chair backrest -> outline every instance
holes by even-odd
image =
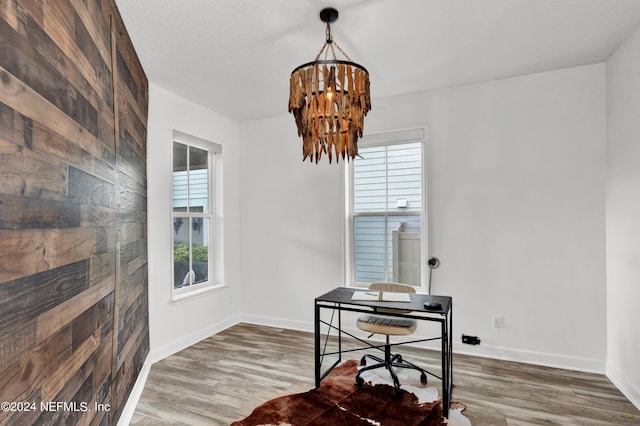
[[[414,287],[406,284],[391,282],[377,282],[370,284],[369,290],[382,291],[394,292],[403,293],[417,293]]]
[[[405,284],[401,283],[389,282],[376,282],[369,285],[369,290],[403,293],[416,293],[415,287]],[[385,312],[389,313],[398,312],[400,313],[405,312],[411,312],[407,310],[389,309],[381,308],[374,309],[379,312]]]

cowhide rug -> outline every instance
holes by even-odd
[[[321,387],[302,393],[280,397],[269,401],[259,406],[245,419],[235,422],[232,426],[274,425],[283,426],[329,425],[334,426],[341,425],[417,426],[446,425],[447,421],[442,418],[442,401],[420,402],[416,395],[408,391],[403,392],[400,396],[396,396],[394,387],[384,384],[373,384],[367,381],[361,388],[355,384],[355,376],[359,363],[355,360],[348,360],[337,366],[321,383]],[[464,408],[464,404],[453,402],[450,411],[467,421],[461,424],[471,424],[460,413]],[[458,423],[451,421],[451,415],[448,425]]]

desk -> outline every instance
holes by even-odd
[[[452,377],[452,298],[443,296],[431,296],[433,300],[441,304],[442,308],[438,310],[427,311],[423,305],[428,301],[430,296],[419,294],[410,294],[411,302],[405,302],[352,301],[353,288],[339,287],[315,299],[314,319],[315,335],[315,387],[319,387],[322,379],[337,365],[342,361],[342,333],[361,341],[362,340],[342,330],[341,323],[341,311],[347,311],[365,313],[371,313],[373,308],[379,307],[404,310],[409,312],[390,313],[376,312],[378,314],[409,318],[417,320],[439,322],[441,331],[439,337],[416,340],[403,343],[412,343],[433,340],[441,340],[441,349],[442,377],[433,375],[440,379],[442,383],[443,415],[447,418],[451,399]],[[338,337],[338,352],[325,353],[326,346],[321,352],[321,338],[320,333],[321,323],[329,327],[328,332],[329,336],[332,330],[336,330]],[[337,326],[333,324],[333,314],[330,322],[322,321],[320,314],[322,309],[328,309],[338,313]],[[338,354],[338,360],[323,372],[322,367],[323,356]]]

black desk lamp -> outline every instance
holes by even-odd
[[[431,294],[431,284],[432,270],[438,268],[440,264],[439,258],[434,257],[430,257],[428,260],[427,265],[429,269],[428,278],[428,289],[429,299],[424,305],[425,310],[439,310],[442,308],[441,304],[432,299]]]

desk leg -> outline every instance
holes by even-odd
[[[338,353],[338,362],[342,362],[342,336],[341,317],[341,313],[340,304],[338,304]]]
[[[451,401],[451,395],[453,375],[452,366],[453,366],[452,353],[452,306],[445,316],[444,320],[441,324],[442,328],[442,361],[443,383],[443,415],[448,418],[448,414]]]
[[[315,387],[317,388],[320,386],[321,376],[320,346],[320,308],[316,300],[315,302],[314,317],[315,348]]]
[[[448,382],[448,386],[449,404],[451,401],[451,393],[453,385],[453,357],[452,344],[453,346],[452,339],[453,334],[452,325],[452,319],[453,315],[452,311],[453,309],[452,302],[448,314],[448,343],[449,341],[448,350],[448,359],[449,367],[448,369],[449,373]]]
[[[448,349],[449,345],[448,326],[447,316],[441,323],[441,352],[442,374],[442,387],[443,409],[443,413],[444,417],[448,418],[449,405],[450,401],[449,372],[449,356]]]

